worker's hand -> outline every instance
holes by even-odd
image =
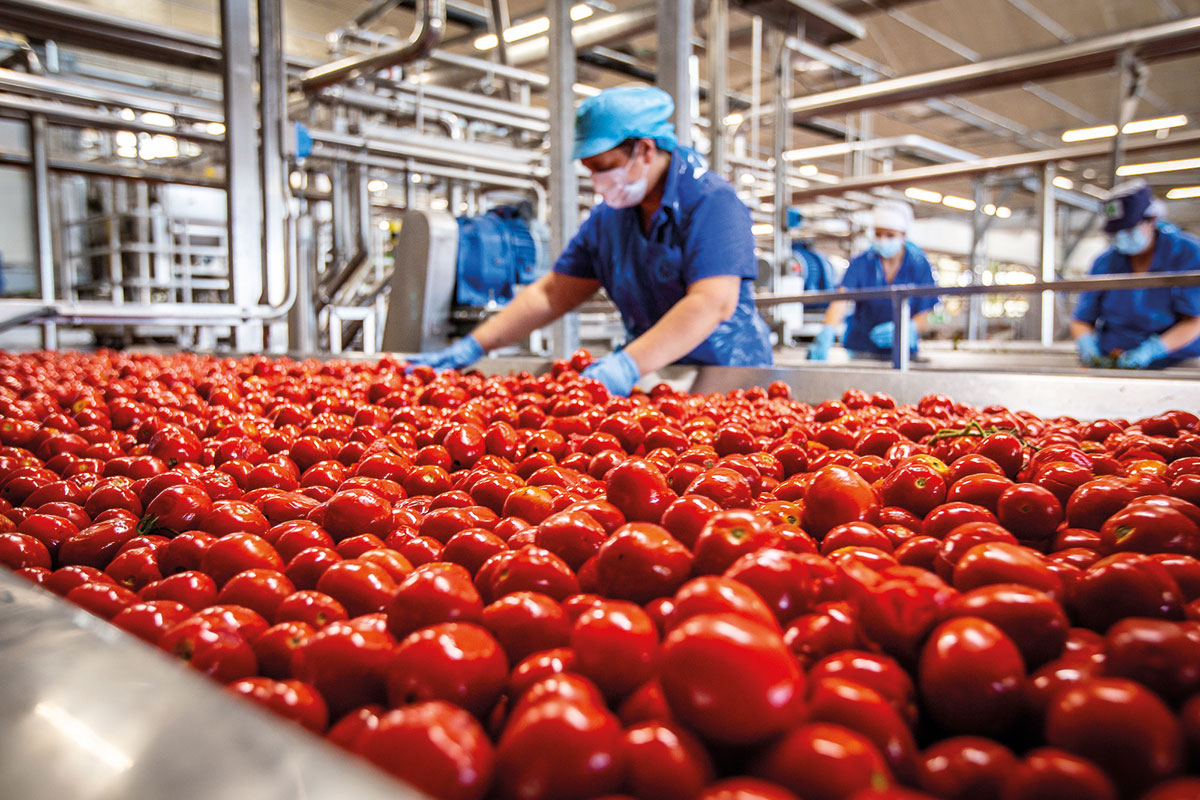
[[[818,334],[809,349],[807,355],[808,360],[819,361],[827,361],[835,338],[835,328],[831,325],[825,325]]]
[[[1136,347],[1124,352],[1117,358],[1116,366],[1120,368],[1133,369],[1144,369],[1149,367],[1151,363],[1166,356],[1169,352],[1158,336],[1151,336]]]
[[[461,369],[474,363],[484,355],[485,351],[473,335],[469,334],[445,348],[437,351],[413,355],[407,360],[412,364],[418,364],[431,366],[436,370]]]
[[[582,377],[598,380],[606,387],[611,394],[625,396],[629,395],[637,381],[641,377],[639,368],[634,359],[623,350],[618,350],[595,361],[582,372]]]
[[[1086,333],[1075,340],[1079,357],[1082,364],[1089,367],[1102,367],[1111,366],[1111,359],[1106,359],[1101,352],[1097,335],[1093,333]]]
[[[882,349],[892,349],[895,339],[895,322],[886,322],[873,327],[868,336],[874,345]],[[910,320],[908,341],[910,349],[915,347],[919,334],[914,324]]]

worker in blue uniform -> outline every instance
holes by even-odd
[[[1092,291],[1080,294],[1070,326],[1082,364],[1089,366],[1140,369],[1171,366],[1200,356],[1200,286]],[[1161,273],[1200,270],[1200,240],[1161,220],[1161,204],[1143,180],[1116,186],[1104,202],[1105,230],[1112,238],[1112,246],[1094,261],[1091,271],[1092,276]]]
[[[486,352],[517,341],[577,307],[603,286],[620,312],[628,337],[626,346],[594,362],[583,374],[599,380],[614,394],[628,394],[641,376],[672,363],[707,365],[769,366],[773,363],[768,329],[753,303],[752,284],[758,273],[750,214],[730,183],[711,171],[698,153],[677,143],[672,120],[674,104],[669,94],[652,87],[623,87],[604,91],[582,102],[576,114],[574,154],[590,172],[594,188],[605,200],[594,208],[548,273],[518,294],[509,305],[446,349],[410,359],[439,368],[464,368],[482,357]]]
[[[804,219],[801,211],[795,207],[787,209],[786,219],[788,231],[792,236],[792,253],[795,266],[799,268],[803,278],[804,292],[826,292],[835,290],[837,286],[832,265],[825,256],[812,249],[809,242],[799,235]],[[819,311],[827,309],[828,303],[806,304],[805,309],[809,311]]]
[[[840,290],[874,289],[895,286],[936,286],[931,266],[923,251],[906,238],[914,219],[911,206],[900,201],[884,201],[873,209],[874,240],[871,248],[851,259],[841,283]],[[854,301],[854,310],[846,324],[843,345],[856,357],[885,358],[890,356],[896,335],[892,304],[888,299]],[[826,361],[838,330],[849,309],[850,301],[837,301],[831,304],[825,315],[824,326],[808,352],[809,360]],[[926,327],[929,311],[937,305],[937,297],[910,297],[910,351],[916,354],[918,336]]]

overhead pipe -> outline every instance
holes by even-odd
[[[434,50],[444,37],[446,25],[446,0],[419,0],[417,7],[417,18],[414,28],[406,41],[394,47],[372,53],[349,57],[307,70],[299,81],[303,91],[309,92],[422,58]]]
[[[1068,160],[1080,160],[1109,156],[1111,148],[1103,139],[1095,142],[1063,148],[935,165],[843,180],[835,185],[812,186],[791,191],[792,202],[828,195],[836,195],[888,186],[907,186],[939,179],[978,175],[987,173]],[[1200,132],[1185,132],[1162,140],[1152,136],[1143,139],[1129,141],[1125,146],[1126,153],[1145,152],[1200,143]]]
[[[1066,75],[1075,75],[1106,70],[1116,65],[1124,52],[1129,51],[1145,62],[1179,56],[1200,50],[1200,15],[1009,56],[884,80],[796,98],[789,103],[788,110],[803,120],[822,114],[842,113],[869,108],[873,109],[950,94],[993,89]]]

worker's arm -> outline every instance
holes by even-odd
[[[627,345],[625,352],[635,360],[641,374],[655,371],[685,356],[712,334],[719,324],[732,316],[737,308],[742,278],[735,276],[717,276],[698,280],[689,286],[686,294],[659,319],[650,329]]]
[[[824,318],[824,325],[838,327],[842,322],[849,310],[852,301],[842,300],[831,302],[827,308]],[[843,287],[838,291],[845,292]]]
[[[519,341],[532,332],[552,322],[578,306],[594,294],[601,287],[598,280],[575,277],[554,272],[549,272],[518,293],[507,306],[473,330],[473,335],[485,352]]]
[[[1070,335],[1072,339],[1077,339],[1082,336],[1094,333],[1095,329],[1093,325],[1085,321],[1076,319],[1072,319],[1069,324]]]
[[[1168,352],[1173,352],[1186,346],[1200,336],[1200,317],[1183,317],[1177,323],[1158,335]]]

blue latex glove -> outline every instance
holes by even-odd
[[[875,326],[869,333],[869,337],[873,344],[882,349],[892,349],[895,339],[895,322],[885,322]],[[918,337],[918,332],[914,324],[910,320],[909,331],[909,349],[915,347]]]
[[[469,334],[445,348],[437,351],[419,354],[412,356],[408,359],[411,364],[418,364],[432,366],[435,370],[460,369],[469,366],[484,356],[485,351],[473,335]]]
[[[807,355],[808,360],[821,361],[827,361],[835,338],[835,331],[834,327],[830,325],[826,325],[821,330],[816,337],[813,344],[809,348]]]
[[[1166,356],[1169,352],[1158,336],[1151,336],[1136,347],[1122,353],[1117,359],[1116,365],[1120,368],[1144,369],[1149,367],[1152,362]]]
[[[641,377],[639,368],[634,359],[623,350],[618,350],[597,360],[582,372],[581,376],[601,381],[611,394],[625,396],[629,395],[637,381]]]
[[[1081,363],[1086,366],[1093,367],[1098,367],[1105,366],[1106,360],[1100,350],[1098,339],[1096,333],[1087,333],[1076,339],[1076,344],[1077,350]]]

